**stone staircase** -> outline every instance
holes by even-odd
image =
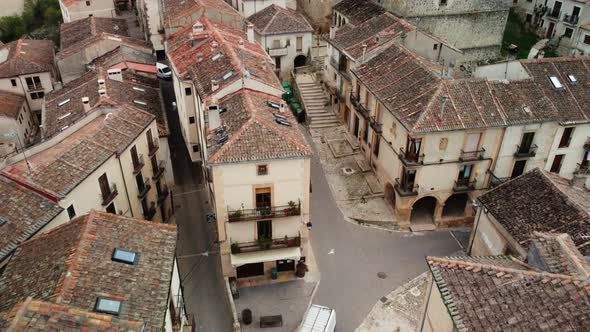
[[[329,99],[321,85],[308,75],[304,75],[307,77],[297,77],[297,85],[307,114],[309,127],[310,129],[334,127],[339,126],[339,119],[330,111],[329,106],[324,106],[329,103]]]

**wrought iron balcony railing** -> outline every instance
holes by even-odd
[[[118,194],[118,191],[115,183],[111,183],[109,187],[109,192],[101,193],[100,196],[102,203],[103,207],[111,203]]]
[[[148,207],[146,211],[145,209],[143,212],[143,215],[146,220],[152,220],[156,212],[156,206],[155,202],[150,202]]]
[[[538,148],[536,144],[531,144],[533,145],[527,146],[517,145],[517,149],[514,155],[516,157],[520,157],[518,158],[525,157],[534,157],[536,154],[537,148]]]
[[[418,191],[419,187],[417,184],[412,184],[402,183],[399,178],[395,178],[395,189],[398,193],[400,196],[405,197],[410,196],[414,196],[418,195]]]
[[[375,117],[376,116],[371,116],[370,119],[370,124],[371,128],[376,132],[374,133],[381,134],[382,132],[382,123],[378,122]]]
[[[461,161],[468,161],[481,160],[484,158],[485,152],[485,148],[481,148],[480,150],[471,151],[467,151],[461,150],[461,153],[459,159]]]
[[[232,254],[236,254],[249,252],[253,252],[267,250],[298,247],[301,245],[301,236],[293,237],[284,237],[284,238],[270,239],[264,238],[260,238],[256,241],[250,242],[235,242],[231,244],[231,250]]]
[[[139,199],[143,199],[149,191],[151,188],[151,186],[149,178],[144,178],[143,181],[143,186],[138,186],[138,197]]]
[[[476,190],[476,180],[462,179],[457,179],[453,188],[454,192],[467,192]]]
[[[157,165],[158,165],[156,169],[153,169],[153,174],[152,179],[156,180],[159,179],[164,172],[165,170],[165,162],[166,161],[163,160],[159,161]]]
[[[420,165],[424,163],[424,160],[425,154],[413,153],[405,151],[405,149],[404,148],[400,148],[399,158],[405,166],[413,166]]]
[[[139,173],[145,164],[144,161],[143,155],[141,154],[139,154],[137,158],[137,159],[132,158],[133,166],[133,173],[135,174]]]
[[[269,207],[264,207],[252,209],[241,209],[232,211],[228,209],[228,222],[251,221],[266,219],[279,218],[293,216],[297,216],[301,214],[301,207],[300,203],[294,203],[288,205]]]

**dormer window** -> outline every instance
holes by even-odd
[[[228,79],[233,76],[233,72],[229,71],[231,72],[226,73],[222,78],[224,81]]]
[[[564,88],[563,84],[560,81],[556,76],[549,76],[549,78],[552,84],[555,89],[560,90]]]
[[[529,107],[525,104],[523,104],[522,107],[523,111],[528,114],[529,113],[531,112]]]
[[[213,60],[217,60],[219,58],[223,55],[223,52],[219,52],[217,53],[214,55],[213,55],[211,59]]]
[[[111,257],[112,261],[120,262],[123,263],[131,265],[135,265],[137,260],[137,256],[138,256],[136,252],[120,248],[115,248]]]
[[[100,297],[98,297],[96,302],[95,309],[96,312],[105,313],[114,315],[118,315],[120,312],[122,301],[110,298]]]

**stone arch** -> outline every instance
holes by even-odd
[[[396,200],[395,192],[394,188],[392,184],[388,182],[389,183],[386,183],[384,191],[384,197],[387,203],[393,208],[395,208],[395,204]]]
[[[299,54],[301,55],[297,55],[294,60],[294,66],[295,68],[300,67],[306,65],[307,61],[307,57],[305,55]]]
[[[438,200],[432,196],[424,196],[413,203],[410,220],[413,224],[414,223],[434,222],[434,216]]]
[[[442,213],[442,218],[449,217],[461,217],[465,216],[465,212],[467,205],[470,201],[470,196],[466,193],[459,193],[451,195],[446,201]]]

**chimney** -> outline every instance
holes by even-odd
[[[247,28],[246,29],[248,42],[253,43],[255,42],[254,33],[254,26],[253,24],[248,22],[247,24]]]
[[[216,80],[212,80],[211,83],[211,90],[212,92],[217,90],[219,87],[218,81]]]
[[[123,82],[123,79],[121,69],[110,69],[106,71],[109,78],[110,79],[115,80],[121,82]]]
[[[221,125],[221,121],[220,116],[219,109],[218,105],[214,104],[210,104],[208,108],[208,128],[209,132],[213,131],[220,127]]]
[[[284,102],[281,102],[279,106],[279,112],[281,113],[285,113],[286,107]]]
[[[445,75],[445,78],[450,79],[454,78],[453,77],[453,75],[455,64],[455,63],[452,59],[449,63],[448,68]]]
[[[330,39],[334,39],[335,38],[335,34],[337,30],[336,26],[331,26],[329,32],[329,37]]]
[[[106,90],[107,89],[99,89],[98,92],[100,96],[105,96],[107,95]]]
[[[83,106],[84,112],[88,112],[90,109],[89,98],[87,97],[82,97],[81,100],[83,104]]]

